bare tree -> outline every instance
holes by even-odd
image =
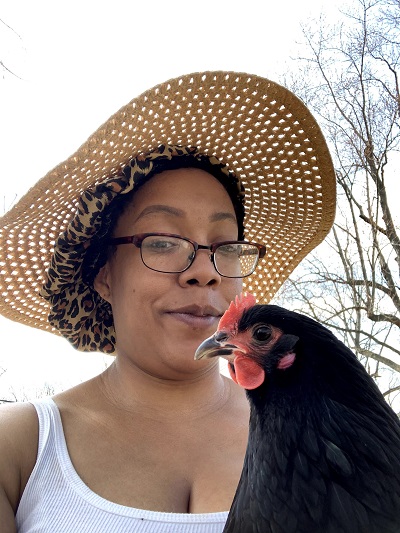
[[[13,76],[18,78],[21,79],[11,68],[7,61],[6,61],[4,57],[0,57],[0,69],[2,70],[3,74],[3,79],[7,73],[12,75]],[[22,38],[21,37],[12,27],[7,24],[4,20],[0,19],[0,28],[5,32],[15,37],[21,42],[22,42]]]
[[[27,390],[23,388],[16,390],[14,388],[10,388],[6,394],[2,394],[0,398],[0,403],[8,403],[23,402],[35,399],[52,396],[58,392],[62,392],[60,390],[56,390],[54,386],[46,382],[43,385],[35,390]]]
[[[15,401],[12,399],[10,399],[9,395],[1,391],[0,394],[0,404],[5,403],[12,403]],[[0,378],[6,373],[6,369],[5,369],[2,367],[0,367]]]
[[[338,208],[334,227],[328,239],[295,273],[282,289],[279,298],[283,301],[325,323],[329,328],[334,329],[357,354],[381,387],[389,402],[397,396],[400,388],[400,240],[399,236],[400,208],[394,185],[399,183],[400,109],[399,63],[400,59],[400,0],[355,0],[336,26],[330,26],[324,18],[308,23],[303,29],[305,51],[304,56],[296,60],[296,72],[284,82],[301,97],[313,111],[321,125],[331,149],[336,170],[338,187]]]

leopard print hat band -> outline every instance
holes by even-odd
[[[115,349],[115,335],[111,305],[93,289],[93,280],[99,269],[105,262],[108,248],[106,243],[113,218],[111,207],[118,203],[118,199],[137,189],[155,174],[168,169],[190,166],[200,168],[212,174],[223,184],[231,198],[237,215],[240,239],[243,237],[244,199],[244,188],[234,174],[214,156],[209,157],[199,153],[195,147],[186,147],[163,145],[147,154],[141,155],[131,160],[120,175],[112,177],[83,192],[75,215],[64,232],[56,240],[46,281],[39,294],[51,303],[49,322],[77,349],[83,351],[97,351],[113,353]]]

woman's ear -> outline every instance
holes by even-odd
[[[99,271],[94,280],[93,284],[94,288],[102,298],[111,304],[111,290],[110,277],[109,266],[107,262]]]

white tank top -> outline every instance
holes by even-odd
[[[22,496],[16,516],[17,529],[18,533],[121,533],[125,532],[146,533],[222,533],[228,513],[224,512],[199,514],[165,513],[138,509],[116,504],[104,499],[89,489],[78,475],[73,466],[68,453],[59,411],[53,400],[47,399],[32,402],[37,411],[39,422],[39,437],[37,461]]]

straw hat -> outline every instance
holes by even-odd
[[[325,238],[334,220],[336,195],[334,170],[325,140],[314,118],[302,102],[288,90],[269,80],[250,74],[218,71],[189,74],[163,83],[147,91],[123,107],[99,128],[74,154],[47,174],[8,212],[0,219],[0,313],[12,320],[55,333],[60,333],[47,321],[53,303],[39,294],[46,282],[55,240],[67,228],[76,211],[80,195],[84,190],[119,174],[134,157],[151,151],[162,144],[193,146],[201,153],[218,158],[239,178],[245,189],[245,221],[246,239],[266,244],[267,252],[252,275],[244,280],[244,290],[252,292],[260,303],[267,303],[303,258]],[[112,338],[111,344],[103,351],[114,351],[112,317],[107,330]],[[69,283],[82,282],[77,270]],[[78,349],[94,350],[95,345],[85,347],[73,342]],[[90,246],[90,239],[82,245],[83,251]],[[98,342],[97,349],[103,349]]]

